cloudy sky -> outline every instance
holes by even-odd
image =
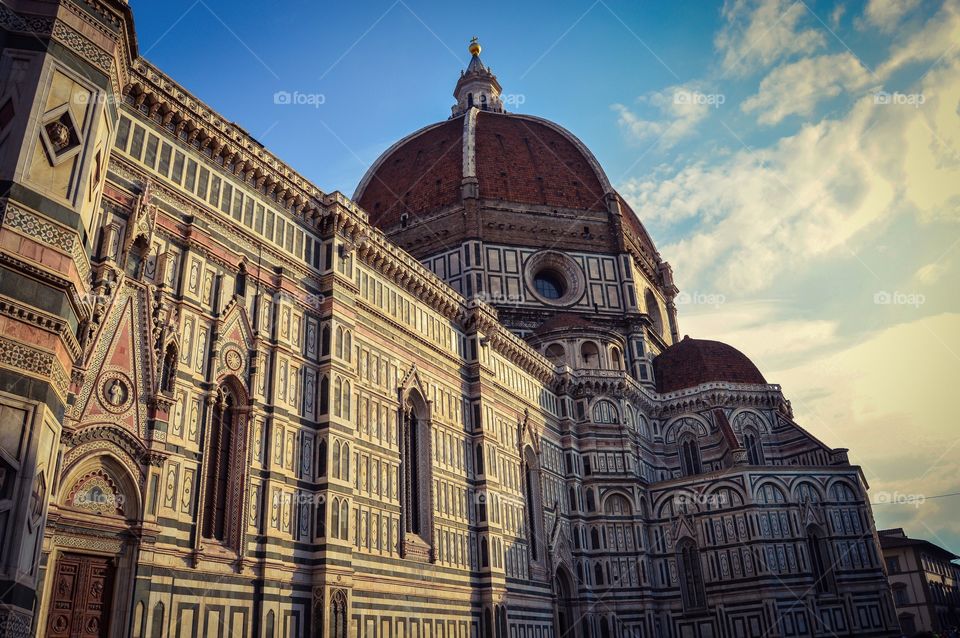
[[[141,52],[202,99],[232,119],[323,189],[351,193],[368,165],[397,138],[449,115],[454,82],[467,61],[466,42],[476,34],[484,45],[483,59],[498,74],[511,110],[552,118],[574,132],[590,147],[651,232],[682,289],[681,332],[730,342],[754,358],[770,382],[781,383],[800,423],[833,447],[847,447],[869,481],[878,527],[899,526],[960,553],[960,424],[948,404],[960,378],[960,0],[868,0],[861,2],[770,0],[662,3],[608,0],[462,3],[391,0],[336,4],[294,0],[281,4],[179,0],[157,3],[133,0]],[[276,104],[277,91],[303,96],[291,104]]]

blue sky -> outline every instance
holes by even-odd
[[[418,2],[413,0],[343,3],[292,1],[277,4],[172,0],[164,3],[133,1],[141,53],[322,188],[351,193],[368,165],[400,136],[449,116],[453,85],[468,61],[467,40],[479,35],[485,61],[499,77],[511,110],[547,117],[572,130],[593,150],[615,185],[629,199],[677,275],[681,332],[728,341],[754,358],[769,381],[782,384],[800,423],[831,446],[848,447],[870,485],[879,527],[897,527],[960,551],[960,429],[950,400],[960,379],[960,297],[957,293],[960,228],[960,0],[871,0],[838,3],[808,0],[729,0],[725,2]],[[277,90],[312,96],[310,104],[275,104]]]

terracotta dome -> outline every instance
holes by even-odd
[[[597,161],[581,142],[559,125],[533,116],[475,110],[417,131],[394,145],[377,160],[357,188],[353,198],[370,214],[372,223],[385,229],[400,223],[402,214],[424,215],[459,202],[462,180],[476,179],[479,198],[525,204],[602,212],[606,210],[605,195],[611,188]]]
[[[662,393],[671,392],[712,382],[723,382],[753,384],[766,384],[766,381],[758,369],[748,357],[735,348],[722,342],[685,337],[681,341],[669,347],[654,359],[653,363],[658,391]]]

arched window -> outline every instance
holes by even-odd
[[[596,510],[596,504],[593,489],[587,487],[586,492],[586,506],[588,512],[592,512]]]
[[[486,537],[482,537],[480,545],[481,549],[481,567],[489,567],[489,555],[488,542]]]
[[[598,400],[593,407],[593,419],[594,423],[607,424],[611,424],[618,423],[619,419],[617,408],[612,402],[605,400]]]
[[[321,416],[329,413],[329,395],[330,393],[329,380],[326,376],[322,376],[320,383],[320,391],[319,408]]]
[[[326,439],[321,439],[319,446],[317,468],[317,473],[318,477],[325,477],[327,473],[327,461],[328,447]]]
[[[680,577],[681,591],[684,608],[688,610],[705,608],[706,604],[706,599],[698,549],[695,543],[687,537],[678,543],[677,552],[678,570]]]
[[[331,336],[330,329],[328,324],[324,324],[321,330],[321,357],[330,355],[331,341]]]
[[[622,370],[623,368],[621,352],[619,348],[613,345],[610,350],[611,364],[611,368],[618,370]]]
[[[595,342],[587,341],[581,345],[581,355],[583,368],[596,369],[600,368],[600,361],[599,350]]]
[[[343,400],[342,398],[343,411],[342,415],[344,419],[349,420],[351,419],[351,384],[349,381],[345,381],[343,385]]]
[[[597,550],[602,549],[601,545],[599,531],[595,527],[590,530],[591,545],[591,549]]]
[[[336,330],[336,338],[335,353],[338,358],[343,359],[344,357],[344,329],[338,326]]]
[[[817,525],[812,525],[807,528],[807,549],[810,560],[811,572],[816,590],[821,593],[833,591],[835,587],[832,562],[831,564],[829,546],[821,530]]]
[[[604,584],[604,578],[602,566],[600,562],[597,562],[594,567],[594,573],[595,585],[599,586]]]
[[[340,538],[340,507],[341,499],[335,497],[332,501],[331,512],[331,532],[334,538]]]
[[[566,353],[564,346],[558,343],[554,343],[549,345],[544,352],[545,357],[549,359],[553,363],[557,365],[565,363]]]
[[[756,432],[751,429],[744,431],[744,446],[746,449],[749,465],[763,465],[763,458],[762,447],[758,436]]]
[[[275,634],[275,615],[273,610],[268,612],[266,621],[265,626],[265,638],[274,638]]]
[[[165,617],[164,610],[164,606],[162,602],[158,602],[155,606],[153,612],[151,626],[151,638],[163,638],[163,629]]]
[[[404,532],[426,536],[429,532],[427,521],[430,510],[430,459],[427,452],[430,446],[429,420],[426,400],[414,389],[409,394],[402,408],[401,456],[402,474]]]
[[[247,279],[247,273],[245,263],[240,263],[238,271],[235,281],[235,287],[234,294],[239,297],[245,297],[246,293]]]
[[[646,310],[653,329],[657,335],[663,336],[663,320],[660,306],[655,295],[651,289],[646,289],[644,298]]]
[[[340,502],[340,526],[339,537],[344,540],[349,540],[349,502],[345,499]]]
[[[341,478],[340,473],[340,468],[341,452],[342,446],[340,442],[335,440],[333,444],[331,468],[333,478]]]
[[[479,442],[476,446],[476,474],[480,475],[484,474],[484,465],[483,444]]]
[[[330,617],[330,634],[331,638],[347,638],[347,602],[344,590],[338,589],[333,592],[331,596],[329,619]]]
[[[524,449],[524,459],[523,463],[526,504],[526,513],[528,521],[528,538],[531,560],[538,561],[541,553],[540,548],[540,539],[542,535],[541,510],[542,495],[539,470],[539,462],[532,448],[528,446]]]
[[[204,515],[202,531],[204,537],[226,542],[228,530],[232,523],[229,510],[232,506],[233,497],[231,487],[241,485],[241,477],[236,474],[240,465],[234,462],[234,456],[237,452],[235,441],[235,436],[242,435],[243,429],[237,410],[238,406],[237,397],[230,385],[225,385],[220,388],[214,405],[206,459],[204,503]]]
[[[352,360],[352,333],[348,330],[346,330],[344,336],[344,348],[343,359],[349,362]]]
[[[316,536],[321,538],[326,536],[326,502],[318,503],[316,519]]]
[[[174,389],[178,359],[176,348],[171,342],[166,349],[162,365],[161,380],[160,391],[168,393],[172,393]]]
[[[338,468],[339,476],[342,480],[349,481],[350,479],[350,447],[348,443],[343,443],[342,448],[340,462],[340,467]]]
[[[681,437],[678,446],[681,470],[684,476],[692,476],[702,473],[702,469],[699,445],[695,437],[689,434]]]
[[[342,400],[343,396],[343,380],[339,377],[337,377],[334,384],[334,415],[338,417],[343,417],[343,412]]]
[[[474,105],[474,97],[472,92],[471,92],[467,95],[468,101],[467,99],[467,104],[468,108],[472,108]]]

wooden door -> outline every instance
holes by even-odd
[[[55,570],[46,630],[46,638],[105,638],[108,634],[114,578],[114,568],[112,559],[102,557],[65,553],[59,557]]]

